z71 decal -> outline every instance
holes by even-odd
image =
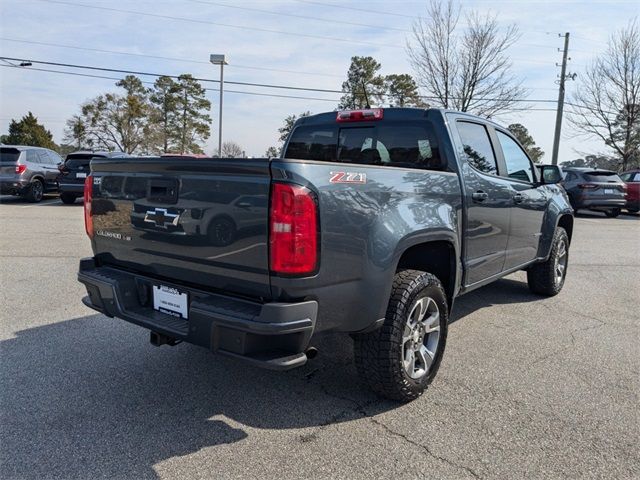
[[[330,183],[336,183],[359,184],[366,184],[366,173],[358,172],[330,172],[331,176],[329,180]]]

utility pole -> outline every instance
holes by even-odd
[[[564,102],[566,70],[568,56],[569,38],[569,32],[567,32],[563,35],[559,34],[560,37],[564,36],[564,42],[563,59],[561,69],[556,119],[552,158],[552,165],[558,165],[558,155],[560,138],[562,122]]]

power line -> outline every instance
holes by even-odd
[[[221,27],[263,32],[284,35],[334,41],[352,44],[358,44],[377,47],[396,48],[405,48],[399,45],[385,44],[343,38],[292,32],[269,29],[258,27],[252,27],[195,19],[165,15],[107,7],[71,2],[60,0],[38,0],[43,2],[85,8],[122,13],[145,16],[153,18],[167,19],[199,24],[212,25]]]
[[[233,5],[217,2],[205,0],[186,0],[193,3],[197,3],[247,11],[249,11],[274,15],[324,22],[335,24],[339,24],[360,27],[390,30],[404,32],[411,32],[409,30],[386,26],[365,24],[333,19],[328,19],[317,17],[288,13],[278,12],[256,8]]]
[[[12,38],[0,37],[0,40],[26,44],[57,47],[77,50],[121,55],[145,58],[149,58],[189,63],[210,65],[209,61],[203,61],[173,57],[125,52],[110,50],[69,45]],[[264,71],[272,71],[282,73],[298,74],[302,75],[319,76],[338,78],[344,78],[340,75],[317,72],[307,72],[303,71],[262,67],[239,65],[235,63],[227,66],[233,68],[248,69]]]
[[[105,79],[118,81],[123,79],[120,77],[113,77],[80,73],[31,67],[21,67],[18,65],[0,65],[0,67],[15,68],[30,71],[37,71],[92,78]],[[239,94],[280,98],[297,99],[338,103],[340,99],[332,99],[313,97],[272,94],[232,90],[225,90],[225,92]],[[543,108],[522,108],[518,109],[513,109],[505,113],[533,111],[550,111],[555,112],[555,109]],[[140,81],[144,84],[153,85],[153,82],[147,81]],[[203,90],[217,92],[217,89],[207,88]],[[575,104],[567,103],[568,104],[580,108],[580,106]],[[436,97],[428,97],[434,99]]]
[[[84,69],[117,73],[158,77],[164,76],[176,79],[180,77],[176,75],[163,74],[148,72],[101,67],[55,62],[9,57],[0,57],[0,59],[19,61],[26,61],[39,64],[63,67]],[[271,88],[291,90],[319,92],[324,93],[345,93],[339,90],[324,89],[292,86],[269,84],[245,82],[233,81],[225,81],[225,84],[229,84],[267,88]],[[219,83],[221,81],[214,79],[194,77],[195,80],[203,82]]]
[[[32,63],[62,67],[84,69],[98,71],[136,75],[152,76],[156,77],[165,76],[172,78],[179,78],[179,76],[129,70],[83,65],[35,60],[23,58],[7,57],[0,57],[2,59],[12,61],[27,61]],[[244,86],[250,86],[264,88],[270,88],[301,91],[305,91],[323,93],[346,93],[341,90],[327,89],[281,85],[244,82],[227,81],[225,83]],[[545,99],[515,99],[514,102],[533,103],[555,103],[555,100]],[[204,82],[219,83],[219,80],[194,77],[194,80]],[[499,101],[499,98],[483,97],[476,100],[493,101]],[[434,96],[421,95],[420,98],[431,100],[436,100],[439,98]],[[382,92],[368,92],[377,95],[383,94]],[[455,99],[455,97],[449,97]]]
[[[0,65],[0,67],[15,68],[31,71],[36,71],[61,74],[83,77],[102,79],[113,80],[118,81],[123,79],[120,77],[114,77],[88,74],[40,68],[36,67],[21,67],[18,65]],[[300,99],[318,101],[323,101],[335,103],[339,103],[339,99],[329,99],[314,97],[296,96],[276,94],[270,94],[254,92],[231,90],[225,89],[225,93],[243,94],[247,95],[280,98]],[[145,81],[140,81],[144,84],[153,85],[155,82]],[[218,89],[204,88],[204,90],[218,92]]]

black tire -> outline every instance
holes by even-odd
[[[610,218],[615,218],[619,216],[621,212],[621,209],[619,208],[613,208],[615,209],[605,211],[605,215]]]
[[[639,209],[632,208],[628,208],[627,210],[629,213],[636,214],[640,211]]]
[[[44,185],[42,181],[38,179],[34,179],[30,185],[25,196],[25,197],[29,202],[36,203],[40,202],[42,200],[44,193]]]
[[[60,196],[61,201],[65,204],[74,204],[77,197],[76,195],[68,193],[61,193]]]
[[[430,273],[414,270],[400,270],[395,276],[384,323],[380,328],[370,333],[358,334],[354,336],[354,350],[356,367],[361,378],[374,392],[386,398],[406,402],[416,399],[425,391],[437,373],[445,349],[448,321],[448,306],[445,292],[439,279]],[[430,341],[433,355],[430,366],[425,365],[424,372],[420,378],[412,378],[405,368],[405,356],[413,346],[413,340],[403,343],[403,337],[412,330],[408,327],[409,317],[418,308],[418,302],[437,306],[439,317],[433,320],[434,329],[437,322],[439,330],[437,337],[431,337],[437,332],[423,333],[421,341],[426,345]],[[413,354],[415,359],[412,370],[419,361],[418,357]]]
[[[555,296],[560,292],[564,284],[568,267],[569,253],[569,240],[565,229],[561,227],[557,227],[554,237],[553,243],[550,255],[547,261],[533,265],[527,271],[527,277],[529,288],[534,293],[547,296]],[[558,274],[558,270],[563,254],[564,249],[564,267],[560,276]]]

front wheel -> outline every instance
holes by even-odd
[[[445,292],[439,279],[430,273],[413,270],[402,270],[396,273],[384,323],[378,330],[368,333],[355,335],[354,351],[356,367],[360,376],[377,394],[390,399],[406,402],[416,399],[425,391],[437,373],[444,351],[446,341],[448,321],[448,308]]]
[[[549,296],[556,296],[561,290],[565,281],[568,264],[569,250],[569,240],[565,229],[561,227],[557,227],[554,237],[551,252],[547,261],[533,265],[527,271],[527,278],[529,287],[532,292],[542,295]]]
[[[605,211],[606,216],[610,218],[615,218],[619,216],[621,212],[621,209],[619,208],[613,208],[615,209]]]

